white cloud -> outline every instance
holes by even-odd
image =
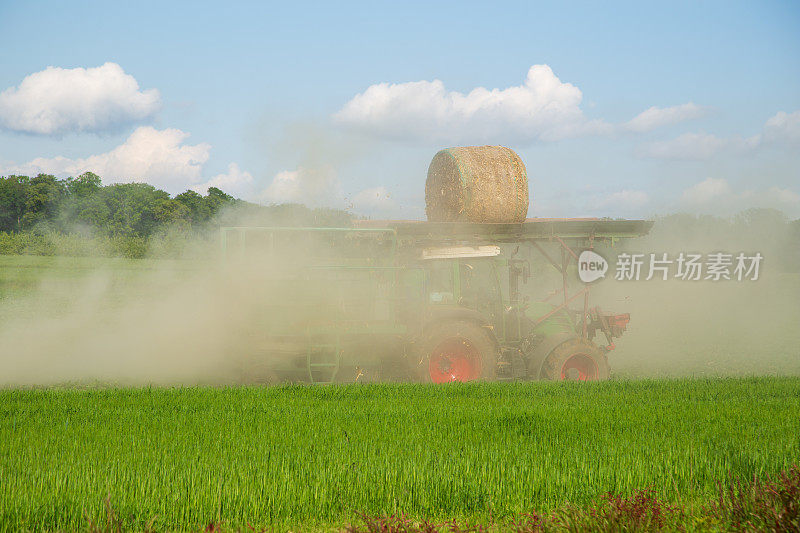
[[[626,123],[622,125],[622,128],[634,132],[647,132],[660,127],[674,124],[688,120],[699,118],[704,112],[703,108],[691,102],[689,103],[663,108],[653,106],[638,115]]]
[[[774,198],[778,202],[783,204],[800,206],[800,194],[788,189],[781,189],[775,186],[768,188],[767,193],[768,197]]]
[[[273,179],[273,180],[263,193],[264,198],[269,201],[276,203],[297,202],[301,201],[302,189],[299,176],[301,171],[295,170],[293,171],[280,171]]]
[[[204,193],[209,186],[215,186],[233,194],[244,192],[253,179],[251,174],[242,170],[234,162],[229,165],[228,172],[211,178],[201,185],[203,167],[209,158],[211,146],[205,142],[193,145],[184,143],[190,134],[177,129],[157,130],[151,127],[139,127],[120,145],[107,152],[73,160],[62,156],[51,158],[38,158],[19,165],[8,165],[0,168],[0,173],[9,174],[35,175],[39,173],[53,174],[59,176],[76,176],[90,170],[103,178],[104,183],[143,181],[171,192],[180,192],[193,185]]]
[[[764,191],[746,191],[741,194],[742,199],[751,202],[756,206],[779,207],[800,207],[800,194],[788,189],[782,189],[776,186],[773,186]]]
[[[600,188],[590,185],[581,187],[563,188],[556,188],[545,190],[540,189],[538,194],[534,193],[534,203],[530,206],[528,216],[535,217],[616,217],[639,218],[646,217],[653,211],[654,203],[649,193],[644,190],[624,188],[620,190],[615,190],[608,188]]]
[[[547,65],[534,65],[530,69],[523,85],[500,89],[475,88],[466,94],[447,90],[440,80],[411,82],[395,84],[383,83],[373,85],[347,102],[343,108],[334,115],[334,120],[359,132],[387,139],[411,140],[420,139],[447,143],[512,142],[527,143],[537,140],[552,140],[611,131],[611,126],[598,121],[589,121],[580,108],[583,93],[574,85],[562,82]]]
[[[140,180],[171,190],[186,184],[197,183],[201,177],[202,167],[209,158],[210,145],[203,143],[192,145],[183,144],[190,134],[177,129],[157,130],[151,127],[139,127],[120,145],[108,152],[79,159],[71,159],[60,156],[53,158],[38,158],[18,166],[8,167],[2,170],[8,173],[29,174],[46,173],[64,176],[75,176],[90,170],[102,177],[106,183],[123,180],[128,181]]]
[[[756,136],[744,139],[740,137],[732,137],[722,138],[711,134],[701,133],[685,133],[671,140],[649,143],[639,150],[640,154],[646,157],[660,159],[683,160],[702,160],[709,159],[722,151],[748,152],[758,147],[761,141],[760,136]]]
[[[69,132],[98,132],[112,130],[124,125],[141,121],[150,117],[160,108],[160,94],[155,88],[141,91],[135,77],[125,73],[119,64],[108,62],[99,67],[66,69],[53,67],[29,75],[16,87],[11,87],[0,93],[0,126],[9,130],[42,135],[58,135]]]
[[[275,175],[272,181],[261,194],[261,200],[271,203],[300,203],[311,206],[322,205],[330,206],[340,203],[339,184],[334,170],[328,167],[316,168],[299,167],[295,170],[288,170],[282,171]]]
[[[216,175],[204,183],[191,187],[191,189],[201,194],[206,194],[209,187],[216,187],[233,196],[240,196],[248,191],[254,180],[252,175],[249,172],[241,170],[239,166],[235,163],[230,163],[227,172]]]
[[[704,160],[709,159],[720,153],[725,152],[736,154],[748,153],[766,146],[781,146],[793,149],[800,145],[800,111],[789,113],[781,111],[766,121],[761,133],[747,138],[743,138],[739,136],[721,137],[704,133],[686,133],[670,140],[650,143],[640,148],[639,153],[644,156],[659,159],[688,160]]]
[[[765,123],[763,136],[764,142],[794,146],[800,146],[800,111],[796,111],[791,114],[781,111],[769,119]]]
[[[715,154],[725,146],[725,141],[713,135],[700,133],[686,133],[672,140],[655,142],[646,146],[642,153],[648,157],[660,159],[705,159],[710,157]]]
[[[390,195],[386,187],[381,186],[362,190],[352,197],[352,204],[354,208],[359,211],[372,211],[383,210],[392,207],[393,203]]]
[[[776,208],[791,213],[797,213],[800,208],[800,194],[790,189],[772,186],[767,189],[736,191],[725,178],[709,178],[684,190],[681,198],[684,205],[695,210],[716,214],[729,214],[753,207],[767,207]]]
[[[710,177],[705,180],[694,185],[684,190],[682,197],[683,201],[690,204],[705,204],[723,198],[730,196],[732,194],[730,186],[726,180],[722,178],[712,178]]]

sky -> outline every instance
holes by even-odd
[[[216,186],[235,196],[265,204],[287,202],[342,208],[373,218],[424,219],[424,187],[428,165],[437,151],[453,145],[502,144],[518,152],[527,166],[531,196],[529,216],[650,217],[679,211],[727,216],[750,207],[776,207],[794,219],[800,217],[800,2],[462,2],[84,2],[0,1],[0,175],[50,173],[63,177],[94,171],[107,183],[144,181],[173,193]]]

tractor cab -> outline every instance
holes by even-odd
[[[518,319],[524,309],[529,307],[528,298],[523,295],[523,286],[529,281],[531,269],[529,260],[513,258],[504,257],[504,249],[497,245],[458,246],[427,248],[422,251],[422,267],[426,277],[425,291],[428,304],[432,306],[454,306],[473,311],[481,317],[481,321],[491,326],[496,335],[519,340],[521,336]]]
[[[491,323],[497,320],[502,309],[503,296],[501,290],[498,273],[498,263],[497,258],[501,253],[500,246],[462,246],[427,248],[422,251],[422,266],[427,276],[426,291],[429,305],[456,305],[477,311],[488,318]]]

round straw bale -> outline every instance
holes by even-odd
[[[525,221],[528,209],[529,195],[526,169],[520,157],[511,149],[500,146],[448,147],[435,155],[429,167],[426,184],[426,215],[430,222],[451,222],[520,223]]]

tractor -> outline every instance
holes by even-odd
[[[551,380],[605,380],[610,374],[608,355],[630,320],[629,314],[609,314],[589,304],[590,284],[584,283],[574,291],[578,257],[582,250],[600,250],[612,246],[620,239],[648,234],[653,222],[637,220],[582,219],[529,219],[519,224],[388,221],[357,221],[349,228],[231,227],[220,230],[223,255],[227,263],[255,271],[262,298],[241,365],[245,379],[258,381],[260,371],[266,380],[291,380],[320,383],[397,380],[439,383],[476,381]],[[556,270],[558,282],[546,298],[533,301],[525,288],[545,283],[532,274],[531,257],[538,256]]]

